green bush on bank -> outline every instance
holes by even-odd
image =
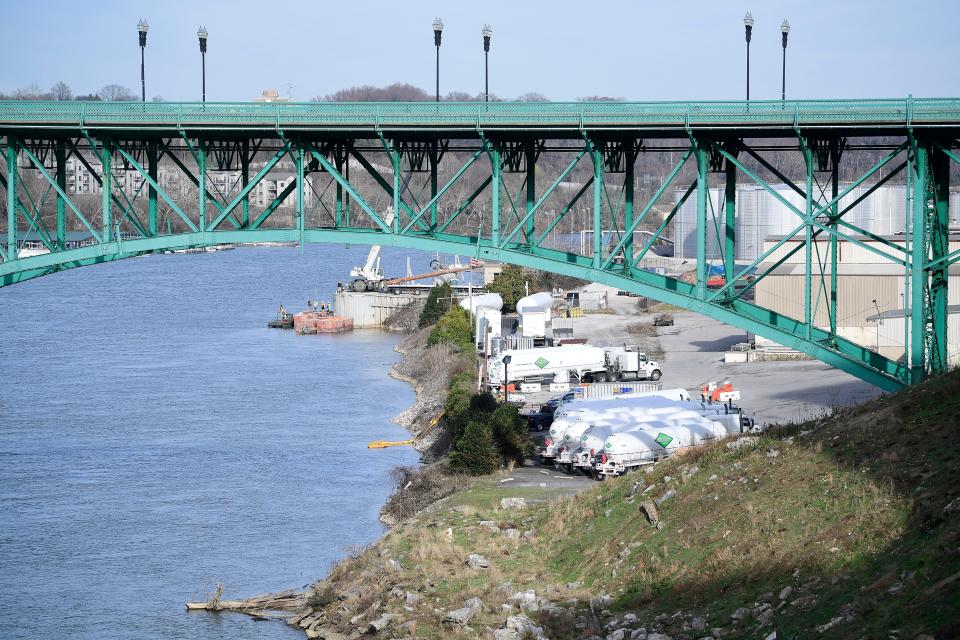
[[[459,306],[455,306],[441,316],[428,337],[427,345],[448,344],[458,347],[462,353],[474,353],[474,347],[471,328],[471,319],[469,313]]]
[[[476,393],[474,377],[469,374],[459,374],[452,381],[445,408],[445,417],[452,430],[452,443],[450,453],[451,469],[475,475],[488,474],[501,467],[520,462],[526,457],[533,454],[534,445],[528,434],[526,422],[520,415],[515,405],[499,405],[489,392]]]
[[[449,283],[445,282],[431,288],[426,302],[421,312],[418,324],[420,329],[436,324],[448,309],[452,308],[453,290]]]

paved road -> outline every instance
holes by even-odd
[[[747,340],[744,332],[701,315],[689,312],[678,312],[674,314],[675,326],[658,328],[659,343],[665,355],[662,359],[664,388],[682,387],[689,390],[692,396],[698,396],[700,387],[710,381],[730,380],[742,395],[741,405],[747,413],[763,424],[792,422],[820,415],[836,407],[860,403],[879,396],[880,390],[852,376],[817,361],[790,361],[725,364],[722,356],[733,344]],[[626,331],[627,326],[636,322],[652,322],[653,315],[640,313],[636,297],[610,296],[610,305],[615,314],[592,314],[574,320],[575,336],[588,338],[593,345],[606,346],[635,343],[637,339]],[[527,398],[531,403],[545,400],[550,394]]]
[[[544,488],[551,489],[557,496],[572,495],[595,485],[595,481],[583,475],[568,475],[557,471],[550,467],[542,467],[534,463],[526,462],[523,466],[517,467],[505,478],[499,481],[502,486],[520,488]]]

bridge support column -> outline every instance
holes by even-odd
[[[431,200],[436,197],[438,189],[438,157],[437,142],[432,142],[430,148],[430,189]],[[430,228],[431,232],[436,229],[437,222],[438,206],[436,202],[431,205],[430,212]]]
[[[198,176],[198,195],[199,227],[201,232],[206,232],[206,206],[207,200],[206,177],[206,163],[207,159],[206,148],[206,142],[203,138],[198,138],[197,152]]]
[[[66,249],[66,202],[63,196],[58,193],[56,204],[56,243],[57,249],[62,251]],[[57,139],[55,145],[56,181],[61,193],[66,193],[66,152],[64,139]]]
[[[598,270],[602,263],[603,209],[602,205],[604,170],[602,148],[595,144],[591,144],[591,151],[594,169],[593,184],[593,222],[592,227],[593,243],[593,267]]]
[[[837,317],[838,253],[837,220],[839,216],[839,202],[833,205],[831,210],[830,239],[830,289],[829,314],[831,339],[836,336],[837,328]],[[831,200],[836,200],[839,193],[839,164],[842,153],[841,141],[835,138],[830,143],[831,167]]]
[[[298,144],[294,156],[296,176],[295,197],[295,201],[297,225],[299,236],[300,251],[303,253],[304,247],[305,225],[304,199],[305,191],[304,156],[304,147]]]
[[[528,143],[525,150],[526,176],[526,203],[525,214],[533,210],[536,202],[536,159],[534,143]],[[528,245],[532,242],[535,237],[535,216],[530,216],[525,226],[524,233],[524,242]]]
[[[625,147],[624,206],[624,228],[629,232],[624,241],[623,249],[624,265],[624,271],[628,273],[630,267],[633,263],[633,243],[634,199],[636,150],[635,143],[632,139]]]
[[[343,198],[343,225],[350,228],[351,222],[351,198],[348,196]],[[346,147],[343,156],[343,175],[348,184],[350,180],[350,156],[349,147]],[[338,182],[338,189],[341,186]]]
[[[393,221],[393,232],[399,234],[400,230],[401,210],[400,211],[401,193],[401,157],[395,141],[390,145],[389,152],[393,174],[392,191],[394,220]]]
[[[949,158],[938,149],[932,147],[929,152],[932,206],[929,210],[930,222],[930,261],[937,264],[929,271],[930,307],[933,321],[930,360],[931,373],[938,374],[948,370],[948,301],[949,265],[945,262],[936,262],[949,253],[949,177],[950,173]]]
[[[498,144],[492,144],[489,149],[492,166],[491,199],[491,242],[494,247],[499,246],[500,239],[501,209],[502,169],[500,148]]]
[[[335,193],[335,227],[340,228],[343,222],[343,189],[339,182],[336,182]],[[343,153],[338,146],[334,152],[334,160],[337,171],[342,175],[344,162]]]
[[[102,216],[102,238],[103,242],[109,242],[112,237],[112,156],[113,152],[112,145],[109,140],[103,140],[101,144],[100,160],[101,162],[101,174],[102,202],[101,206]]]
[[[7,183],[7,260],[16,260],[18,256],[17,218],[18,202],[17,192],[18,188],[18,170],[17,166],[18,150],[18,142],[16,138],[8,135],[6,149]]]
[[[731,282],[735,276],[736,240],[736,165],[726,160],[725,167],[725,190],[724,217],[725,221],[724,234],[725,245],[724,252],[724,262],[725,282]],[[732,149],[730,154],[735,154],[736,150]]]
[[[800,143],[806,171],[805,188],[805,207],[804,211],[805,221],[804,230],[805,234],[804,287],[804,326],[805,338],[809,341],[812,337],[812,302],[813,288],[812,284],[813,238],[813,195],[814,173],[813,154],[808,141],[801,139]]]
[[[249,140],[244,140],[241,144],[240,171],[241,169],[241,190],[246,188],[249,183],[249,165],[250,161],[249,144]],[[249,193],[241,200],[241,228],[246,229],[249,225]]]
[[[706,299],[708,266],[707,261],[707,216],[709,192],[709,170],[707,149],[699,141],[695,141],[695,157],[697,168],[697,192],[696,257],[697,261],[696,272],[696,297],[701,300]]]
[[[147,142],[147,168],[150,179],[148,186],[148,232],[151,237],[155,237],[158,232],[158,210],[157,191],[153,184],[157,182],[158,164],[158,150],[156,142]]]
[[[927,174],[928,158],[927,149],[921,145],[913,144],[913,194],[912,209],[909,213],[912,218],[912,240],[910,248],[911,273],[910,278],[910,372],[911,382],[915,384],[923,381],[927,372],[926,344],[927,322],[928,315],[926,302],[927,290],[926,273],[924,268],[926,264],[928,231],[926,211],[927,207]]]

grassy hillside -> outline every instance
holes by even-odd
[[[960,635],[960,446],[960,375],[955,373],[906,392],[805,424],[776,429],[733,450],[724,442],[607,483],[572,498],[554,501],[542,490],[528,489],[526,509],[500,509],[500,498],[521,495],[501,488],[494,478],[485,479],[387,535],[380,543],[340,564],[312,598],[317,611],[307,620],[311,635],[364,631],[369,621],[383,620],[380,637],[494,637],[509,640],[538,625],[546,637],[656,638],[655,632],[674,638],[766,638],[775,630],[778,638],[952,638]],[[654,525],[640,505],[663,497]],[[470,553],[483,555],[490,566],[476,569],[466,564]],[[450,611],[467,607],[459,622],[444,621]],[[511,596],[532,588],[536,595]]]

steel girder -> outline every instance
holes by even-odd
[[[389,166],[379,165],[349,137],[319,137],[276,129],[275,149],[265,150],[263,137],[236,138],[236,131],[180,132],[196,173],[164,137],[82,131],[74,138],[87,141],[101,167],[98,176],[76,142],[53,136],[54,166],[48,171],[44,160],[7,131],[2,150],[8,173],[0,178],[7,195],[6,244],[0,253],[0,286],[75,267],[178,248],[265,241],[378,244],[488,258],[608,284],[701,313],[797,349],[888,390],[898,388],[946,367],[947,267],[960,258],[960,252],[950,253],[946,228],[950,161],[959,162],[953,138],[924,131],[899,145],[850,185],[840,189],[838,167],[847,137],[794,128],[805,171],[803,186],[798,186],[744,139],[687,128],[685,150],[661,183],[635,211],[637,162],[645,153],[658,153],[635,135],[580,129],[580,139],[548,148],[543,137],[490,135],[478,129],[479,143],[453,149],[439,132],[420,132],[421,142],[396,134],[376,132]],[[904,266],[912,306],[908,363],[897,363],[836,334],[837,239],[849,241]],[[797,215],[798,227],[744,270],[736,266],[736,187],[738,177],[755,182]],[[908,166],[913,195],[912,230],[900,244],[873,235],[843,219],[869,192],[901,172]],[[695,193],[697,264],[693,283],[651,273],[639,266],[688,198]],[[794,319],[744,300],[744,294],[802,249],[805,258],[803,315]],[[99,226],[94,225],[65,189],[64,149],[81,158],[102,185]],[[589,255],[544,246],[582,202],[589,190]],[[43,205],[32,201],[21,178],[25,166],[37,169],[56,196],[56,234],[50,239],[43,222]],[[285,161],[294,168],[291,182],[251,222],[249,194]],[[336,186],[329,226],[308,223],[306,200],[311,176]],[[185,204],[161,185],[157,167],[166,157],[196,189],[194,205]],[[208,155],[219,170],[234,169],[240,173],[236,192],[214,194],[208,187]],[[714,235],[726,281],[717,291],[708,288],[708,247]],[[113,185],[114,173],[122,165],[142,181],[132,199]],[[805,198],[802,210],[784,199],[761,175],[765,170]],[[41,236],[49,253],[23,258],[16,250],[31,230]],[[63,241],[69,225],[86,227],[94,243],[69,249]],[[908,159],[873,183],[854,203],[841,207],[840,200],[904,156]],[[650,218],[672,187],[684,193],[659,223]],[[410,174],[426,171],[430,197],[421,203],[411,186]],[[716,208],[709,194],[712,174],[723,174],[723,200]],[[824,232],[829,239],[829,283],[817,239]],[[161,225],[160,202],[176,215],[177,230]],[[145,188],[148,194],[145,226],[136,209],[137,194]],[[290,220],[274,219],[287,197],[295,199]],[[821,328],[813,323],[820,302],[827,306],[830,322]],[[634,246],[634,233],[644,225],[654,230],[640,248]],[[384,196],[397,213],[391,226],[383,221]],[[816,189],[818,172],[830,172],[830,191]],[[524,176],[515,198],[507,176]],[[790,250],[784,245],[802,231],[803,242]],[[562,163],[544,161],[560,149]],[[451,168],[444,173],[441,158],[451,159]],[[746,283],[747,271],[759,269]]]

